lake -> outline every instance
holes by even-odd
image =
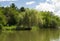
[[[42,30],[32,31],[6,31],[0,32],[0,41],[60,41],[60,30],[56,30],[44,29],[40,29]]]

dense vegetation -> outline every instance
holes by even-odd
[[[27,29],[32,28],[33,28],[34,25],[37,29],[37,27],[42,28],[55,28],[53,29],[58,28],[60,27],[60,17],[59,17],[53,14],[55,13],[51,12],[47,11],[49,12],[45,11],[46,12],[41,11],[38,11],[34,9],[32,9],[21,7],[20,9],[16,7],[14,3],[13,3],[9,6],[11,7],[0,7],[0,29],[5,28],[3,27],[8,27],[8,28],[12,26],[16,26],[15,29],[25,28],[23,29],[27,28],[25,29],[29,28]]]

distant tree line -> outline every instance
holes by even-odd
[[[9,8],[8,6],[6,7],[0,7],[0,29],[2,29],[2,27],[7,26],[16,26],[16,29],[23,28],[32,28],[32,26],[36,26],[40,28],[58,28],[60,25],[60,17],[57,16],[52,13],[54,12],[48,12],[50,11],[46,12],[48,11],[42,12],[44,11],[38,11],[34,9],[32,9],[21,7],[20,9],[16,7],[14,3],[12,3]]]

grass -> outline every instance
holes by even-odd
[[[16,28],[16,26],[4,26],[2,29],[3,32],[14,32],[10,29]]]
[[[7,31],[5,30],[12,31],[10,30],[16,28],[16,26],[15,26],[5,26],[1,29],[3,29],[3,31]],[[33,29],[30,31],[35,31],[39,30],[39,27],[35,26],[30,27]]]

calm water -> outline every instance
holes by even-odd
[[[7,32],[9,31],[1,32],[0,33],[0,41],[60,41],[60,34],[59,30],[44,30],[42,29],[38,31],[15,31]]]

